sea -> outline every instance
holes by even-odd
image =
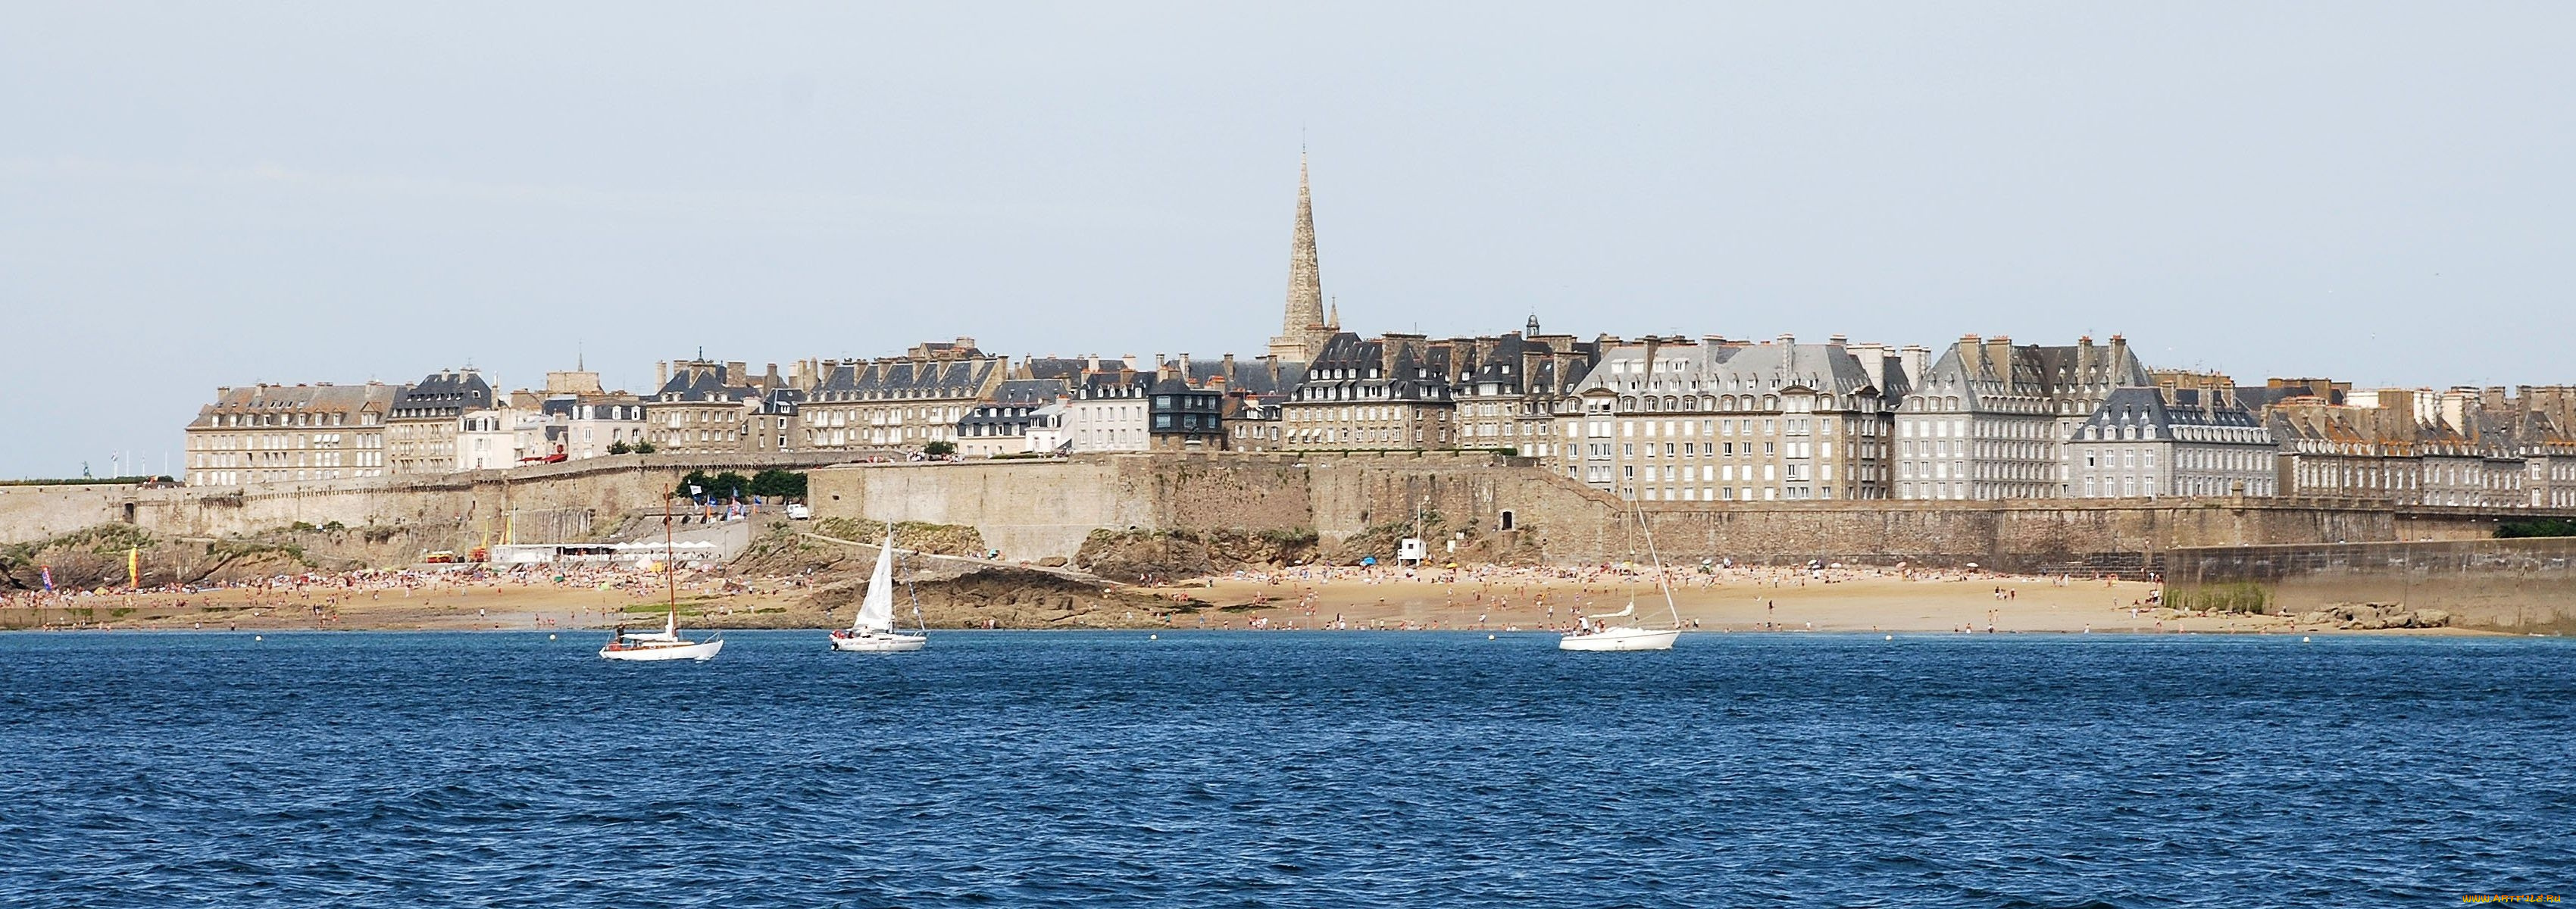
[[[0,906],[939,907],[1830,906],[2181,907],[2438,905],[2494,894],[2576,896],[2576,646],[2555,638],[1688,633],[1670,653],[1565,654],[1541,633],[936,632],[925,652],[832,654],[820,632],[734,632],[711,663],[615,664],[596,657],[602,633],[25,633],[0,635]]]

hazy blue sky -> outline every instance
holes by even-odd
[[[643,391],[655,361],[693,354],[757,362],[890,354],[919,339],[969,335],[1006,354],[1259,353],[1281,312],[1299,143],[1311,148],[1324,281],[1351,330],[1492,334],[1537,314],[1551,330],[1859,338],[1941,345],[1969,331],[2049,344],[2125,332],[2153,364],[2413,385],[2566,383],[2576,191],[2576,7],[2565,4],[1828,4],[1543,7],[1255,4],[852,7],[728,4],[18,4],[0,8],[0,301],[19,378],[0,399],[0,475],[68,475],[119,450],[175,464],[183,426],[219,384],[400,380],[469,362],[516,386],[586,356],[612,383]]]

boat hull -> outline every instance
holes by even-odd
[[[905,652],[922,650],[926,643],[926,636],[889,634],[868,634],[855,636],[835,636],[830,639],[831,648],[836,651],[849,652]]]
[[[1559,650],[1597,652],[1670,650],[1680,633],[1678,629],[1648,629],[1619,627],[1581,635],[1569,634],[1560,638]]]
[[[655,661],[688,660],[704,661],[713,658],[721,649],[724,642],[719,639],[699,643],[675,646],[614,649],[603,648],[598,654],[605,659],[625,661]]]

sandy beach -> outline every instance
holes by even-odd
[[[1634,602],[1642,622],[1661,625],[1669,615],[1650,574],[1613,568],[1549,569],[1487,567],[1466,569],[1298,568],[1119,589],[1125,608],[1089,608],[1075,622],[956,606],[924,606],[931,627],[1106,627],[1232,630],[1363,629],[1523,631],[1566,628],[1580,615],[1608,614]],[[658,624],[670,595],[660,575],[633,571],[556,576],[539,573],[484,575],[450,572],[310,576],[258,586],[189,591],[16,594],[0,605],[0,626],[19,629],[352,630],[570,630]],[[1857,569],[1722,568],[1672,571],[1673,599],[1685,627],[1715,631],[2025,633],[2337,633],[2331,626],[2301,625],[2284,616],[2182,614],[2155,606],[2156,585],[2140,582]],[[676,592],[684,623],[693,628],[821,628],[847,621],[847,613],[814,606],[812,579],[795,577],[739,579],[684,573]],[[2476,634],[2458,628],[2401,633]]]

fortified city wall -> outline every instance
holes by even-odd
[[[491,534],[506,522],[520,541],[584,538],[618,516],[660,507],[661,496],[691,469],[752,471],[768,466],[808,468],[817,515],[971,525],[1011,559],[1071,558],[1093,530],[1313,530],[1327,544],[1358,540],[1373,547],[1410,533],[1418,514],[1430,526],[1435,555],[1456,541],[1462,552],[1504,552],[1561,565],[1642,558],[1646,542],[1634,519],[1642,515],[1664,560],[1964,565],[2023,571],[2138,572],[2157,569],[2166,551],[2196,547],[2491,538],[2498,514],[2462,508],[2390,508],[2373,504],[2280,500],[1624,502],[1519,459],[1485,452],[1090,454],[1058,459],[844,465],[852,453],[707,456],[632,455],[518,469],[441,476],[279,484],[254,488],[0,487],[0,543],[29,541],[107,523],[128,523],[167,538],[250,535],[290,525],[400,526],[433,547],[442,528],[460,543]]]
[[[1560,564],[1643,558],[1646,540],[1630,515],[1644,516],[1665,561],[1803,562],[1809,559],[1877,564],[1981,565],[2004,570],[2148,570],[2169,548],[2409,539],[2479,539],[2493,536],[2496,516],[2471,509],[2414,508],[2401,511],[2371,504],[2264,500],[1670,502],[1629,503],[1536,467],[1531,461],[1487,453],[1393,452],[1337,454],[1082,455],[1060,460],[848,466],[815,471],[811,481],[817,515],[972,525],[1010,558],[1071,557],[1092,529],[1218,531],[1312,528],[1328,543],[1389,527],[1409,529],[1420,513],[1436,527],[1435,548],[1463,533],[1470,542],[1507,539]]]
[[[167,537],[225,537],[255,534],[301,522],[318,526],[335,522],[351,527],[400,525],[416,530],[449,527],[469,536],[500,527],[506,516],[520,540],[578,539],[590,532],[597,521],[661,505],[661,497],[692,470],[749,472],[772,466],[799,469],[851,460],[851,452],[724,455],[627,455],[502,470],[468,472],[429,477],[386,477],[266,484],[256,487],[0,486],[0,543],[33,541],[106,523],[125,523]]]
[[[2450,612],[2452,626],[2535,633],[2576,633],[2576,537],[2195,548],[2175,550],[2167,555],[2169,590],[2177,596],[2259,601],[2271,613],[2296,615],[2348,604],[2378,604],[2408,611],[2434,609]]]

